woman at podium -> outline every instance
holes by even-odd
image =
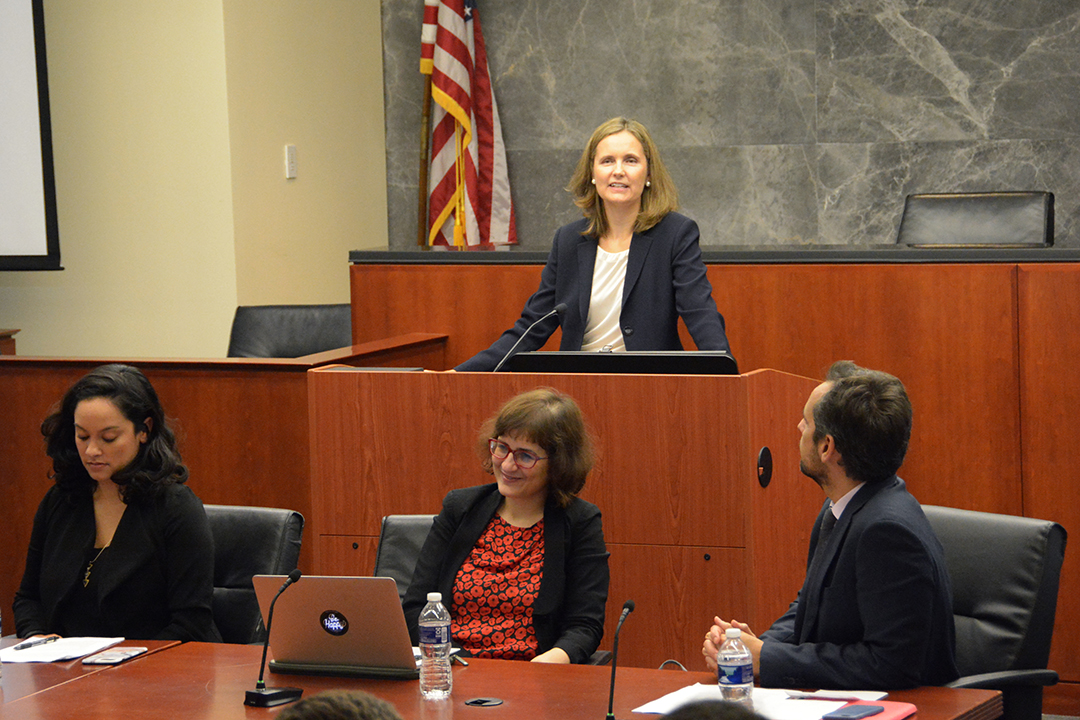
[[[682,349],[677,322],[681,316],[699,350],[729,351],[723,319],[716,307],[700,251],[698,227],[694,221],[674,211],[678,208],[677,191],[646,128],[635,120],[619,117],[606,121],[593,132],[567,188],[585,217],[558,229],[537,291],[529,298],[518,321],[488,348],[455,368],[459,371],[492,371],[511,352],[538,350],[558,327],[562,327],[561,351],[657,351]]]
[[[422,549],[403,606],[413,643],[418,643],[418,618],[429,592],[440,591],[451,616],[452,643],[473,656],[560,663],[585,663],[597,648],[602,637],[609,578],[608,558],[599,508],[577,497],[594,460],[582,413],[573,400],[549,388],[540,388],[512,398],[481,430],[478,449],[483,469],[495,476],[495,483],[450,491]]]
[[[13,604],[18,637],[46,635],[221,641],[211,613],[214,555],[212,538],[202,503],[185,484],[188,474],[156,393],[147,378],[135,367],[117,364],[98,367],[74,384],[42,424],[54,482],[39,506],[34,521],[24,575]]]

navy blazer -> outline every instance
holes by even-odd
[[[575,497],[566,509],[560,507],[549,497],[544,513],[544,558],[541,585],[533,606],[533,621],[540,654],[557,646],[566,651],[572,663],[585,663],[598,646],[602,637],[609,580],[608,553],[604,542],[600,510],[594,505]],[[402,604],[413,643],[418,643],[418,619],[428,592],[441,591],[444,605],[453,612],[454,586],[458,572],[500,506],[502,499],[495,482],[484,485],[454,490],[445,497],[441,513],[437,516],[421,551],[413,577]]]
[[[809,573],[823,514],[831,511],[825,502],[812,533],[808,557],[808,574],[798,597],[785,614],[761,637],[760,684],[764,687],[864,689],[896,689],[925,685],[942,685],[957,679],[951,585],[940,544],[916,499],[907,492],[904,482],[895,476],[885,481],[866,484],[852,497],[827,541],[825,560]]]
[[[120,636],[132,639],[171,639],[187,641],[221,641],[212,614],[214,559],[213,541],[202,503],[186,485],[166,485],[157,496],[129,503],[113,536],[108,555],[92,570],[98,577],[98,603],[105,625],[97,634],[106,637]],[[40,504],[34,522],[24,575],[13,605],[18,637],[57,632],[67,599],[81,580],[87,551],[94,545],[96,529],[92,499],[89,495],[71,500],[54,484]]]
[[[683,350],[678,333],[678,320],[681,315],[699,350],[730,351],[723,320],[717,309],[700,251],[698,224],[684,216],[672,211],[651,229],[633,235],[628,256],[620,319],[626,349],[630,351]],[[528,300],[518,321],[490,347],[455,368],[460,371],[491,371],[533,323],[562,303],[568,306],[561,319],[562,333],[560,350],[579,351],[582,347],[591,298],[591,288],[598,243],[597,237],[581,235],[589,223],[585,218],[558,229],[542,275],[539,288]],[[518,353],[540,349],[560,324],[560,320],[553,316],[534,328],[518,348]]]

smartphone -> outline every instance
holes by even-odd
[[[828,713],[822,716],[823,720],[857,720],[861,718],[865,718],[883,712],[884,707],[879,705],[855,704],[850,704]]]
[[[147,647],[115,647],[100,652],[83,659],[81,663],[91,665],[113,665],[121,663],[133,657],[147,652]]]

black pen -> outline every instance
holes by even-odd
[[[28,641],[19,644],[13,647],[13,650],[17,651],[26,649],[53,642],[60,638],[56,636],[51,636],[49,637],[41,638]]]

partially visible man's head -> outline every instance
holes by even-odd
[[[838,361],[831,366],[826,377],[827,389],[813,409],[813,438],[816,444],[827,435],[831,436],[841,457],[841,465],[851,479],[860,482],[875,482],[884,480],[895,474],[903,462],[909,443],[912,424],[912,407],[902,382],[893,375],[863,368],[850,361]]]
[[[278,714],[278,720],[403,720],[395,708],[388,702],[364,692],[356,691],[332,690],[313,695],[287,707]]]
[[[670,713],[664,716],[665,720],[763,720],[762,716],[738,704],[722,701],[710,700],[689,703],[681,706]]]

